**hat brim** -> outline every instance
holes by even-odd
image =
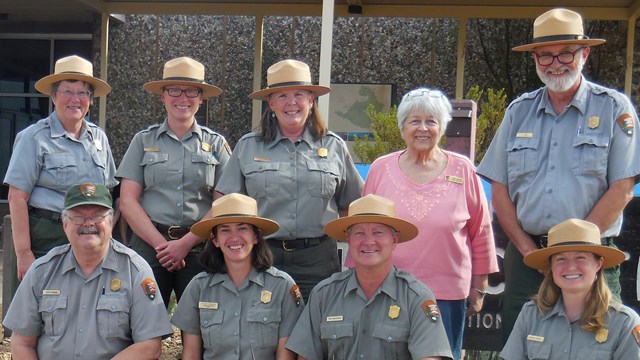
[[[280,86],[269,88],[264,89],[253,92],[248,97],[255,100],[260,100],[264,101],[268,100],[269,96],[273,93],[280,91],[295,89],[307,90],[313,92],[317,96],[321,96],[326,94],[330,92],[330,88],[325,86],[317,85],[289,85],[287,86]]]
[[[200,237],[208,238],[213,227],[221,224],[232,223],[245,223],[254,225],[260,229],[264,237],[278,231],[279,226],[276,222],[266,218],[249,216],[222,216],[203,220],[202,220],[195,224],[190,228],[191,232]]]
[[[222,94],[223,90],[215,86],[200,82],[195,81],[179,80],[159,80],[146,83],[143,86],[144,89],[152,93],[160,95],[162,94],[164,88],[169,85],[181,85],[199,87],[202,91],[202,95],[203,99],[218,96]]]
[[[88,205],[100,206],[108,209],[113,210],[113,207],[109,204],[104,203],[99,201],[88,200],[86,201],[80,202],[73,204],[73,206],[65,208],[65,210],[68,210],[73,209],[79,206]]]
[[[577,251],[591,252],[604,258],[603,268],[606,269],[622,263],[625,259],[625,254],[620,250],[607,246],[588,244],[581,244],[579,245],[561,245],[544,248],[534,251],[525,256],[523,260],[526,265],[532,268],[540,270],[548,270],[550,267],[550,257],[555,254],[562,252]]]
[[[573,39],[569,39],[567,40],[560,40],[541,42],[536,42],[528,44],[517,46],[511,49],[514,51],[521,52],[532,51],[536,48],[544,46],[563,44],[576,44],[590,47],[600,45],[607,41],[603,39],[579,39],[581,40]]]
[[[379,223],[387,225],[396,230],[399,234],[399,238],[398,243],[408,241],[414,238],[418,235],[418,230],[416,226],[409,222],[401,219],[378,215],[355,215],[353,216],[343,217],[331,221],[325,225],[324,232],[329,236],[337,241],[346,242],[346,232],[350,226],[360,223]]]
[[[78,80],[93,85],[93,96],[98,97],[106,95],[111,92],[111,87],[104,81],[98,78],[78,73],[61,73],[59,74],[54,74],[46,76],[37,81],[34,86],[37,91],[47,95],[51,95],[51,90],[52,84],[65,80]]]

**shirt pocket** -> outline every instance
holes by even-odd
[[[381,324],[377,324],[372,331],[372,337],[380,342],[385,352],[384,359],[410,359],[411,356],[408,349],[409,329],[408,327],[404,327],[397,325]]]
[[[532,360],[545,360],[550,358],[551,350],[551,345],[537,342],[527,341],[526,346],[526,353],[527,359]],[[586,357],[589,358],[591,357]]]
[[[267,196],[267,194],[275,194],[278,187],[277,182],[278,171],[280,164],[275,162],[256,162],[248,164],[245,169],[246,188],[249,196],[255,199],[259,198],[263,198]]]
[[[128,299],[124,296],[108,296],[104,295],[99,297],[96,309],[98,322],[98,331],[101,337],[108,338],[130,339],[129,320],[130,305]]]
[[[53,296],[45,295],[39,305],[39,310],[44,326],[44,333],[48,336],[57,337],[62,335],[66,328],[67,296],[65,295]]]
[[[266,308],[258,309],[254,308],[248,310],[247,317],[247,321],[249,325],[251,340],[259,347],[267,347],[275,353],[279,337],[279,327],[282,319],[281,314],[281,310],[277,308]]]
[[[224,310],[200,309],[200,324],[201,336],[203,340],[203,345],[205,349],[213,355],[215,355],[219,350],[222,342]]]
[[[610,360],[614,359],[613,353],[614,354],[613,350],[609,349],[595,349],[592,347],[587,348],[579,349],[576,352],[577,356],[575,357],[578,359],[589,359],[606,360]],[[597,346],[600,347],[601,343]]]
[[[512,141],[508,143],[507,149],[508,175],[510,180],[516,180],[522,177],[529,175],[538,169],[539,165],[538,153],[539,139],[537,138],[516,138]]]
[[[199,182],[199,187],[206,187],[208,191],[208,189],[213,189],[215,182],[215,170],[219,163],[218,159],[214,155],[210,153],[204,153],[200,154],[192,154],[191,160],[192,162],[192,178]]]
[[[149,187],[163,182],[166,180],[168,169],[168,153],[152,152],[145,152],[142,161],[140,165],[143,167],[145,187]]]
[[[50,154],[45,154],[43,161],[42,179],[39,181],[51,188],[62,188],[66,189],[75,183],[79,175],[77,163],[75,157],[69,153],[52,153]]]
[[[338,166],[326,160],[327,159],[316,161],[311,159],[307,161],[308,174],[307,172],[307,185],[309,193],[314,197],[331,198],[335,193],[337,187],[339,176]]]
[[[580,176],[595,176],[602,177],[606,176],[609,144],[609,139],[605,136],[594,134],[586,134],[575,136],[572,147],[572,169],[574,174]]]
[[[320,327],[320,336],[326,351],[327,358],[344,359],[348,359],[349,351],[353,345],[353,338],[354,334],[353,323],[347,322],[349,323],[322,323]]]

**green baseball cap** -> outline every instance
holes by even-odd
[[[112,198],[108,189],[103,184],[86,183],[73,185],[67,190],[64,201],[64,209],[67,210],[83,205],[96,205],[111,209],[112,209]]]

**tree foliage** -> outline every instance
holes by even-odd
[[[355,137],[354,141],[353,150],[362,163],[370,163],[380,156],[406,148],[405,143],[398,128],[397,115],[397,107],[393,106],[389,112],[380,112],[376,110],[374,104],[370,104],[367,108],[367,114],[371,122],[371,129],[373,133],[373,140],[368,135],[361,138]]]
[[[467,91],[466,98],[475,101],[478,105],[478,112],[476,126],[476,137],[475,141],[476,149],[476,160],[479,164],[489,146],[505,114],[507,103],[507,96],[504,88],[497,91],[491,88],[487,89],[486,93],[477,85]]]

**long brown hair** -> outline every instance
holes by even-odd
[[[317,99],[314,99],[311,111],[305,123],[305,127],[309,128],[311,133],[315,140],[325,137],[328,131],[328,128],[320,113],[317,103]],[[274,140],[277,133],[278,122],[275,114],[268,106],[262,116],[260,122],[261,139],[266,142]]]
[[[580,323],[583,330],[595,333],[606,326],[607,313],[612,300],[612,294],[606,282],[602,268],[597,272],[595,280],[588,297],[585,301],[586,306],[580,318]],[[552,271],[545,271],[545,277],[538,291],[533,300],[541,313],[545,313],[551,310],[555,305],[562,294],[561,289],[554,283]],[[597,260],[598,258],[594,253],[593,255]]]

